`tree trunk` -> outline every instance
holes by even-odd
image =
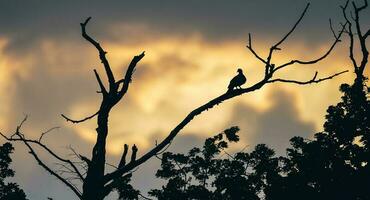
[[[97,120],[98,127],[96,128],[97,136],[97,141],[93,149],[91,162],[89,165],[86,177],[83,186],[83,190],[82,199],[87,200],[101,200],[105,198],[104,191],[104,184],[103,180],[104,174],[105,169],[106,139],[108,132],[108,119],[110,110],[112,107],[112,103],[108,100],[103,100]]]

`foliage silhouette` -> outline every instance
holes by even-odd
[[[14,176],[14,171],[10,168],[9,168],[12,161],[11,157],[10,159],[10,155],[14,150],[13,145],[7,142],[0,146],[0,200],[27,200],[26,196],[23,190],[19,188],[18,184],[10,182],[10,183],[5,181],[6,178],[9,178]]]
[[[128,184],[131,180],[132,175],[131,173],[129,174],[124,175],[126,176],[121,177],[117,180],[117,184],[115,188],[119,195],[119,200],[133,200],[138,199],[140,193],[138,190],[134,189],[132,185]]]
[[[252,153],[240,152],[232,156],[228,154],[225,150],[230,142],[236,142],[240,140],[236,134],[240,129],[237,127],[233,127],[211,138],[206,139],[202,149],[196,148],[191,149],[188,154],[174,154],[169,152],[163,153],[161,168],[157,172],[156,176],[168,180],[167,184],[160,190],[157,189],[151,190],[149,194],[161,200],[178,199],[260,199],[259,196],[263,191],[266,195],[275,191],[273,187],[281,178],[280,174],[281,170],[279,165],[281,162],[281,158],[275,156],[275,152],[263,144],[257,145]],[[225,159],[220,158],[222,153],[231,157]]]

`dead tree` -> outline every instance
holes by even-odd
[[[345,30],[345,32],[348,36],[350,44],[349,45],[349,57],[352,63],[356,77],[353,85],[357,85],[362,87],[365,80],[364,73],[365,68],[368,62],[368,58],[369,54],[366,44],[366,40],[370,34],[370,28],[365,31],[362,30],[360,22],[360,13],[369,6],[367,0],[362,1],[364,2],[362,6],[358,7],[354,1],[351,1],[353,13],[352,11],[348,17],[348,12],[349,0],[348,0],[344,6],[341,6],[343,16],[344,16],[346,24],[348,24]],[[358,55],[360,55],[360,61],[358,62],[355,58],[354,42],[356,39],[355,34],[357,37],[357,41],[361,51]]]
[[[125,95],[129,88],[136,65],[144,56],[144,52],[134,57],[128,67],[125,76],[121,79],[116,79],[112,71],[109,63],[106,57],[106,52],[96,40],[89,36],[86,31],[86,27],[91,18],[87,18],[81,25],[82,35],[85,39],[95,47],[98,52],[108,80],[108,86],[106,87],[95,68],[94,73],[98,83],[102,97],[100,107],[96,113],[81,120],[73,120],[64,115],[61,116],[68,121],[74,123],[80,123],[93,118],[97,116],[97,139],[90,158],[80,155],[73,150],[74,154],[80,159],[86,172],[82,173],[80,167],[70,160],[62,158],[41,142],[42,137],[38,140],[32,140],[28,139],[22,134],[20,129],[24,121],[18,126],[15,133],[9,137],[1,134],[4,138],[10,141],[19,141],[24,143],[40,166],[64,183],[69,188],[74,192],[79,199],[88,200],[102,200],[115,188],[119,178],[131,173],[133,169],[144,163],[149,159],[162,153],[171,142],[185,126],[189,124],[195,117],[221,103],[232,98],[261,89],[265,85],[278,82],[302,85],[317,83],[330,79],[346,72],[347,70],[322,78],[318,78],[318,72],[314,73],[313,77],[305,81],[290,79],[283,79],[274,76],[277,71],[281,71],[291,65],[307,65],[316,63],[324,59],[329,55],[340,40],[341,36],[345,30],[348,23],[342,24],[341,30],[337,33],[331,28],[334,36],[334,40],[327,52],[320,57],[315,59],[306,61],[300,60],[292,60],[277,67],[273,62],[273,56],[274,52],[281,50],[281,45],[294,31],[299,24],[309,8],[308,3],[297,21],[286,35],[279,41],[276,44],[272,45],[266,58],[259,55],[253,48],[251,35],[249,33],[249,38],[247,48],[255,57],[263,63],[264,67],[264,74],[263,78],[247,88],[230,90],[213,99],[190,112],[174,129],[170,131],[167,137],[146,153],[139,157],[137,155],[138,148],[134,144],[131,149],[131,159],[126,163],[126,158],[129,153],[129,146],[125,144],[121,159],[116,169],[109,173],[105,173],[106,161],[106,139],[108,135],[108,120],[110,111]],[[37,147],[43,149],[60,162],[67,172],[72,173],[82,182],[82,188],[79,188],[59,173],[48,166],[39,157],[33,148]],[[367,37],[369,32],[364,35]]]

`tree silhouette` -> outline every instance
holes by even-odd
[[[80,120],[74,120],[64,115],[61,116],[69,122],[76,123],[81,123],[92,118],[97,117],[97,126],[96,130],[97,134],[96,142],[93,148],[91,158],[79,154],[73,149],[74,154],[80,158],[83,166],[66,158],[63,158],[54,152],[42,142],[42,136],[49,132],[43,133],[38,140],[28,139],[21,131],[21,127],[26,118],[22,122],[17,128],[14,134],[9,137],[3,134],[2,136],[9,141],[23,142],[39,165],[66,185],[79,199],[90,200],[100,200],[115,190],[121,191],[121,197],[128,196],[132,196],[127,191],[135,191],[128,185],[123,189],[119,186],[127,183],[125,177],[131,176],[132,170],[144,163],[149,159],[162,153],[165,149],[183,128],[191,122],[196,117],[202,113],[222,103],[235,97],[261,89],[265,85],[278,82],[290,83],[302,85],[317,83],[330,79],[348,71],[344,71],[322,78],[317,78],[318,72],[316,72],[312,78],[306,81],[302,81],[293,79],[284,79],[274,76],[277,71],[282,71],[287,67],[296,64],[304,65],[316,63],[327,57],[332,51],[338,42],[346,27],[347,23],[342,25],[338,35],[334,34],[334,41],[328,50],[319,58],[307,61],[293,60],[278,66],[273,63],[273,56],[276,51],[281,50],[280,46],[294,31],[306,13],[309,6],[308,3],[298,20],[284,37],[273,45],[272,45],[266,58],[263,58],[253,49],[250,33],[247,48],[254,56],[264,64],[264,75],[260,80],[248,87],[228,91],[213,99],[190,112],[175,128],[170,131],[167,137],[141,156],[137,157],[138,147],[132,144],[131,153],[131,159],[126,162],[126,158],[129,153],[129,146],[125,145],[120,162],[116,168],[111,172],[105,173],[106,161],[106,140],[109,132],[108,127],[109,114],[115,105],[122,100],[128,91],[136,66],[145,55],[144,52],[134,57],[129,65],[123,78],[116,79],[106,56],[106,52],[99,43],[88,34],[86,30],[87,25],[91,18],[87,18],[81,25],[82,36],[97,49],[101,61],[108,81],[108,86],[103,82],[97,70],[93,70],[98,83],[102,97],[102,100],[98,111],[92,115]],[[65,177],[65,173],[53,169],[44,162],[36,153],[35,148],[40,148],[48,153],[52,157],[58,160],[68,173],[74,175],[71,177]],[[72,181],[76,179],[82,183],[82,188],[77,184]],[[194,188],[195,191],[202,188]]]
[[[236,133],[239,131],[239,127],[232,127],[211,138],[206,139],[202,149],[196,148],[191,149],[187,155],[181,154],[174,154],[170,152],[166,152],[162,155],[161,162],[162,160],[161,166],[162,168],[157,171],[156,176],[168,180],[167,184],[160,190],[153,190],[148,193],[160,199],[214,199],[222,199],[220,194],[209,189],[209,185],[211,185],[211,178],[213,178],[222,171],[231,172],[233,170],[222,170],[227,168],[225,163],[223,163],[217,157],[224,149],[228,147],[228,142],[236,142],[240,140]],[[215,180],[216,190],[220,188],[223,190],[221,181],[226,184],[227,180]]]
[[[176,199],[264,199],[268,200],[283,199],[301,199],[305,200],[318,199],[356,199],[361,200],[370,199],[368,190],[370,185],[370,102],[367,97],[370,90],[366,83],[368,78],[363,75],[368,61],[368,52],[366,44],[366,40],[370,33],[370,29],[362,34],[359,21],[360,12],[369,6],[366,0],[360,8],[352,1],[354,15],[351,20],[347,17],[349,0],[341,7],[347,26],[345,32],[349,37],[350,55],[353,66],[353,70],[356,76],[352,84],[342,84],[339,89],[343,94],[341,102],[328,108],[323,131],[315,134],[314,140],[310,140],[295,136],[291,140],[291,147],[287,149],[287,157],[276,157],[273,150],[262,144],[257,145],[251,153],[240,152],[224,160],[216,157],[227,146],[221,134],[206,140],[202,150],[195,148],[191,150],[187,155],[167,153],[163,155],[161,169],[156,173],[157,177],[169,180],[160,190],[153,190],[149,193],[161,200],[178,198]],[[360,47],[360,62],[356,61],[354,49],[355,40],[354,31],[357,35],[357,41]],[[206,159],[208,154],[212,156],[211,162]],[[211,148],[206,146],[211,141]],[[351,25],[355,23],[355,28]],[[194,193],[193,188],[197,188]]]
[[[5,179],[14,176],[14,171],[10,168],[9,168],[12,161],[11,157],[10,159],[10,154],[12,153],[14,149],[12,145],[12,144],[7,142],[0,146],[0,200],[25,200],[27,199],[25,194],[23,190],[19,188],[19,186],[15,183],[9,182],[11,183],[6,183]]]
[[[367,191],[370,184],[370,168],[369,164],[370,154],[370,148],[369,144],[370,134],[370,103],[367,97],[369,88],[366,84],[367,78],[363,74],[368,61],[368,51],[366,45],[366,40],[370,33],[370,29],[364,34],[362,34],[359,19],[360,12],[367,7],[368,3],[365,0],[363,6],[359,7],[352,1],[354,16],[351,20],[347,17],[349,0],[345,5],[341,7],[345,19],[349,25],[345,32],[349,35],[350,46],[350,57],[356,77],[352,85],[344,84],[340,85],[340,90],[343,94],[341,102],[334,106],[330,106],[327,110],[326,121],[324,125],[324,131],[316,134],[314,140],[309,141],[299,137],[296,137],[291,140],[293,148],[288,149],[288,161],[286,166],[288,175],[288,194],[292,194],[290,199],[295,199],[299,196],[304,196],[308,199],[369,199],[370,196]],[[358,44],[360,45],[360,64],[358,64],[354,56],[354,31],[357,35]],[[352,24],[356,24],[353,31]]]
[[[231,155],[227,153],[226,149],[229,143],[239,141],[238,133],[239,127],[232,127],[211,138],[206,139],[202,149],[196,148],[191,149],[188,154],[175,154],[168,152],[164,153],[161,159],[161,168],[157,171],[156,176],[167,180],[167,184],[160,189],[151,190],[149,194],[161,200],[180,199],[212,199],[216,200],[229,199],[238,199],[259,200],[262,193],[267,197],[279,195],[283,197],[279,192],[276,187],[282,180],[281,171],[282,158],[276,157],[274,151],[263,144],[258,144],[251,153],[241,152]],[[229,157],[222,160],[221,155],[226,155]]]

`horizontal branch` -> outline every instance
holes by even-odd
[[[331,79],[344,73],[348,72],[348,70],[347,70],[340,72],[327,77],[322,78],[318,79],[316,79],[318,74],[318,72],[316,72],[312,79],[307,81],[287,80],[289,79],[274,79],[267,81],[268,83],[281,82],[288,83],[292,83],[301,85],[305,85],[313,83],[318,83],[326,80]]]
[[[76,123],[80,123],[88,120],[96,116],[97,114],[98,116],[99,111],[97,111],[97,112],[90,116],[84,118],[80,120],[74,120],[68,117],[63,114],[60,115],[65,119],[66,119],[67,122]]]

